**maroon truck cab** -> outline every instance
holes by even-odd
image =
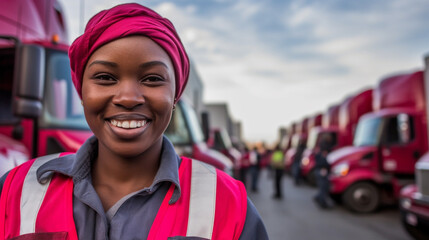
[[[365,114],[359,121],[354,138],[353,146],[342,148],[328,155],[328,160],[331,165],[331,193],[337,197],[341,196],[342,201],[349,209],[359,212],[372,212],[382,203],[395,203],[399,195],[400,188],[414,180],[414,166],[419,157],[427,151],[428,147],[425,98],[422,71],[394,76],[382,80],[374,91],[374,97],[373,102],[374,112]]]
[[[80,101],[71,81],[70,66],[68,57],[67,32],[62,9],[56,0],[39,1],[35,0],[18,0],[16,1],[4,1],[0,10],[0,60],[0,122],[0,134],[9,137],[22,144],[29,154],[29,158],[57,152],[74,152],[92,134],[86,123]],[[0,171],[7,171],[6,167]]]
[[[332,147],[332,151],[343,147],[352,145],[353,139],[354,131],[361,116],[368,112],[372,111],[372,89],[367,89],[347,98],[339,105],[331,106],[323,116],[322,123],[322,127],[319,127],[312,130],[309,137],[306,150],[303,155],[301,163],[301,173],[311,185],[315,185],[315,156],[320,140],[324,135],[329,134],[333,140]]]
[[[286,172],[290,172],[297,149],[299,143],[302,142],[307,142],[308,132],[308,127],[310,119],[311,118],[307,117],[300,122],[296,124],[296,132],[292,135],[290,148],[285,152],[284,157],[285,170]]]
[[[226,129],[214,128],[210,130],[209,136],[207,142],[208,147],[215,150],[220,152],[229,158],[234,167],[233,168],[233,174],[237,179],[239,175],[239,171],[242,166],[243,160],[243,156],[241,152],[233,146],[231,139]]]

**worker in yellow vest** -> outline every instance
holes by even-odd
[[[273,168],[275,175],[275,194],[272,196],[276,199],[282,199],[283,195],[282,194],[281,182],[284,170],[284,155],[282,150],[281,150],[279,145],[277,145],[275,150],[272,155],[271,160],[271,167]]]

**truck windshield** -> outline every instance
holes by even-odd
[[[183,107],[183,112],[185,116],[188,121],[188,126],[190,130],[191,136],[194,142],[197,143],[204,142],[204,136],[200,125],[196,114],[195,110],[189,106],[189,105],[182,101],[181,104]]]
[[[368,118],[359,121],[356,131],[353,144],[355,146],[373,146],[377,145],[379,141],[380,131],[382,119],[380,118]]]
[[[307,148],[310,149],[315,149],[317,144],[317,142],[319,135],[321,132],[316,129],[312,129],[310,132],[309,137],[307,141]]]
[[[47,50],[46,74],[44,106],[45,106],[41,118],[41,126],[47,128],[60,128],[86,130],[90,130],[84,116],[83,108],[81,105],[81,101],[72,83],[69,59],[67,53],[65,52],[51,50]]]
[[[319,145],[322,140],[322,139],[326,139],[328,136],[330,140],[330,144],[329,147],[334,147],[337,143],[337,133],[334,131],[318,131],[315,129],[313,129],[310,133],[309,138],[307,142],[307,148],[310,149],[314,149]]]
[[[215,147],[213,147],[217,150],[228,149],[232,148],[232,143],[229,135],[227,131],[223,129],[219,131],[216,131],[215,134]]]

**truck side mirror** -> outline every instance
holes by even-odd
[[[202,112],[201,114],[202,128],[204,136],[204,141],[206,142],[208,141],[210,132],[209,133],[210,128],[209,119],[209,113],[207,112]]]
[[[45,50],[40,46],[25,44],[18,44],[17,48],[14,73],[14,92],[13,111],[15,115],[21,117],[36,118],[40,116],[42,111],[42,101],[44,86],[43,78],[45,69]]]

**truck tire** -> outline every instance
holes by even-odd
[[[351,210],[358,213],[367,213],[374,212],[379,206],[380,198],[380,194],[378,188],[373,184],[369,182],[359,182],[354,184],[346,190],[343,196],[343,202],[346,207]]]

